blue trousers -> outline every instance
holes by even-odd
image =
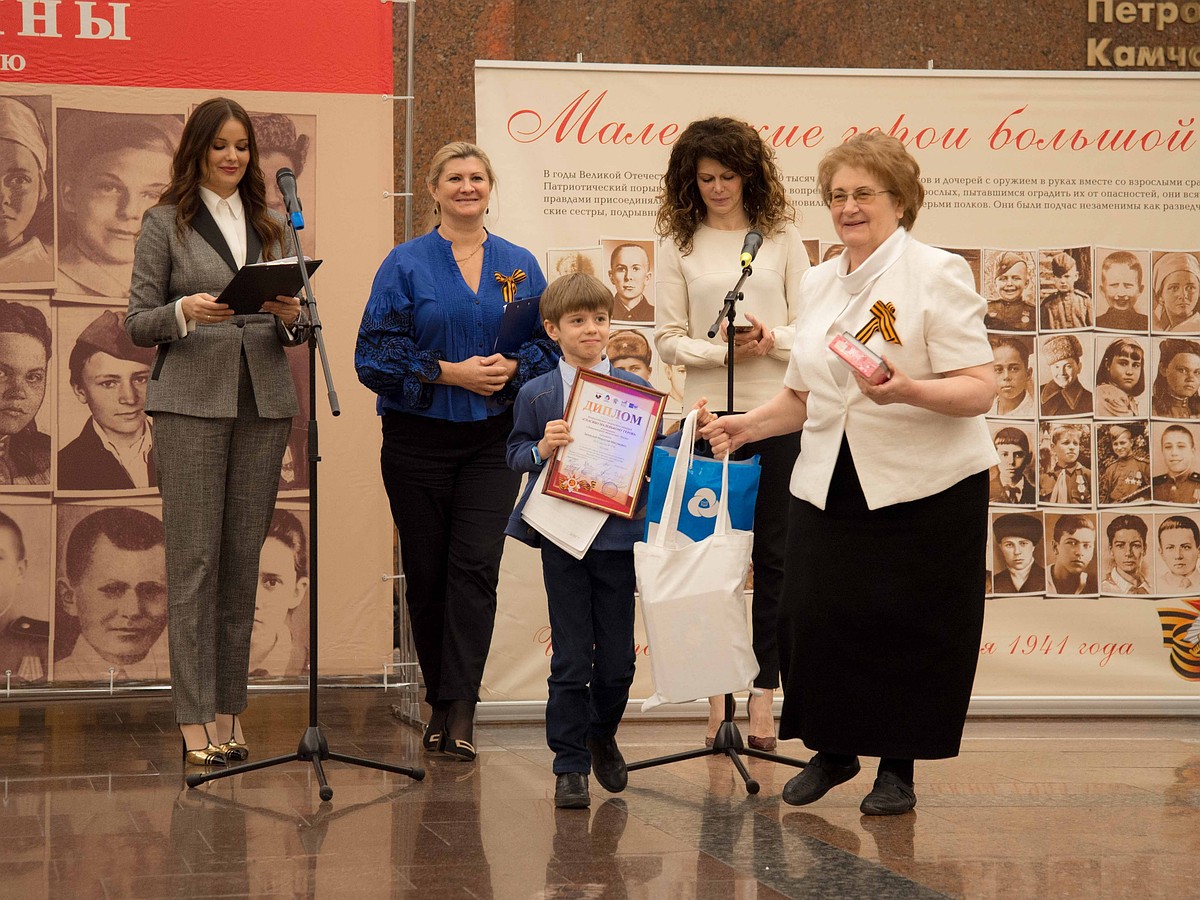
[[[635,671],[634,634],[634,606],[635,576],[632,550],[592,550],[578,561],[548,541],[543,541],[541,553],[551,629],[552,654],[546,720],[547,744],[555,753],[553,773],[590,772],[592,762],[586,744],[589,734],[607,738],[615,734],[626,705]]]

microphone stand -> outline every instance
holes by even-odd
[[[318,599],[319,589],[318,566],[318,464],[320,460],[316,411],[316,359],[319,351],[332,416],[338,417],[341,413],[323,339],[323,330],[297,231],[303,224],[302,214],[289,210],[288,224],[303,285],[304,303],[310,330],[308,341],[309,369],[308,473],[310,493],[309,516],[310,556],[309,617],[309,722],[295,753],[213,771],[186,774],[186,786],[193,788],[205,782],[297,761],[311,762],[319,785],[319,796],[322,801],[332,800],[333,792],[325,776],[322,761],[331,760],[400,774],[417,781],[423,780],[425,774],[422,768],[399,766],[331,751],[318,723]]]
[[[760,791],[760,784],[750,774],[740,757],[747,756],[768,760],[778,763],[803,768],[808,763],[780,755],[746,746],[734,720],[736,702],[733,693],[724,694],[724,717],[711,746],[627,764],[627,772],[712,755],[727,755],[743,780],[748,794],[755,795]],[[733,289],[726,294],[722,309],[707,333],[709,338],[716,337],[723,319],[727,322],[727,395],[726,414],[734,414],[735,324],[736,304],[744,298],[741,288],[753,270],[748,262]]]

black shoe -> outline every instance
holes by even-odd
[[[590,798],[586,773],[573,772],[556,775],[555,801],[555,808],[568,809],[587,809],[590,804]]]
[[[849,780],[858,774],[862,766],[856,757],[850,765],[836,765],[823,760],[819,752],[809,762],[800,774],[789,780],[782,791],[782,800],[791,805],[804,805],[814,802],[822,797],[833,787]]]
[[[477,753],[473,743],[473,723],[476,705],[474,701],[462,700],[453,700],[448,704],[446,716],[438,746],[439,751],[466,762],[474,761]]]
[[[618,747],[614,737],[589,736],[586,743],[591,756],[592,772],[600,785],[606,790],[612,793],[619,793],[627,787],[628,775],[625,761]]]
[[[879,773],[874,783],[872,791],[865,797],[860,806],[860,811],[865,815],[875,816],[892,815],[901,815],[914,809],[916,802],[914,787],[892,772],[883,771]]]
[[[425,750],[435,753],[439,747],[450,704],[439,701],[432,704],[430,719],[422,738],[422,744]]]

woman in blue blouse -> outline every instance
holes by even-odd
[[[399,536],[412,631],[432,713],[423,746],[469,761],[474,759],[473,716],[494,625],[498,576],[506,522],[515,502],[520,477],[505,464],[506,441],[512,426],[511,404],[522,384],[558,364],[554,345],[540,330],[512,356],[493,352],[505,303],[540,294],[547,283],[532,253],[486,231],[484,218],[496,179],[490,162],[480,147],[454,141],[433,156],[427,181],[434,202],[430,232],[394,248],[378,270],[359,332],[355,363],[360,381],[377,394],[383,432],[381,470]]]

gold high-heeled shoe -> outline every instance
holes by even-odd
[[[230,740],[221,744],[219,748],[226,758],[231,761],[240,762],[247,760],[249,755],[248,745],[237,741],[231,738]]]
[[[200,767],[226,766],[227,762],[225,755],[219,747],[211,743],[211,739],[209,739],[205,748],[188,750],[186,738],[182,738],[182,757],[185,764]]]
[[[231,735],[229,740],[221,743],[218,747],[228,760],[236,762],[242,762],[248,759],[249,755],[248,744],[235,740],[236,731],[237,717],[234,715],[231,727]]]

